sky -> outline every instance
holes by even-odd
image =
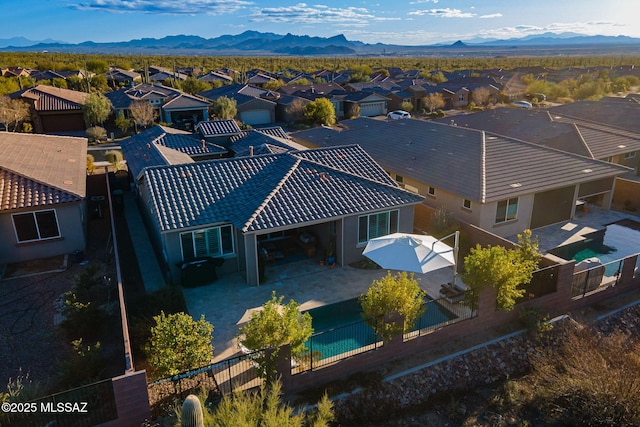
[[[463,40],[518,38],[533,34],[570,32],[588,35],[623,35],[640,38],[640,21],[638,17],[638,0],[432,0],[316,0],[312,3],[282,0],[23,0],[0,0],[0,40],[20,36],[36,41],[51,39],[70,43],[124,41],[142,38],[160,38],[170,35],[196,35],[205,38],[239,34],[248,30],[276,33],[328,37],[343,34],[348,40],[375,43],[409,45],[426,45]]]

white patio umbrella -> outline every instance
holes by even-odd
[[[395,233],[369,240],[363,254],[383,268],[387,269],[421,273],[425,273],[447,267],[453,267],[453,283],[455,285],[458,248],[459,232],[456,232],[437,240],[434,236],[402,233]],[[441,241],[455,235],[454,247],[451,247]]]

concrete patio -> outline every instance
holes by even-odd
[[[260,307],[270,299],[273,291],[279,296],[284,296],[285,303],[292,299],[301,305],[301,311],[359,296],[367,290],[373,281],[386,275],[387,270],[366,270],[348,266],[331,268],[327,266],[320,266],[317,258],[308,260],[279,264],[270,264],[266,270],[267,282],[258,287],[247,285],[244,278],[238,273],[224,276],[210,285],[194,288],[184,288],[183,292],[189,314],[198,319],[203,314],[215,327],[213,335],[214,361],[219,361],[240,353],[235,337],[239,331],[239,327],[251,318],[251,313]],[[421,287],[433,298],[439,298],[440,285],[452,281],[452,268],[446,268],[429,273],[414,275]]]

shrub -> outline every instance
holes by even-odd
[[[90,176],[95,170],[95,159],[93,155],[89,154],[87,154],[86,161],[87,172]]]
[[[87,128],[86,133],[89,143],[101,142],[105,142],[107,139],[107,132],[105,128],[97,126]]]
[[[553,325],[549,321],[549,316],[542,313],[537,307],[532,306],[522,307],[519,313],[519,320],[527,329],[530,332],[538,339],[542,338],[548,334],[553,329]]]
[[[121,151],[115,150],[109,150],[105,152],[105,159],[114,166],[116,170],[119,170],[120,166],[120,164],[123,160],[123,155]]]

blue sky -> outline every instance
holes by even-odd
[[[636,0],[474,0],[374,0],[317,0],[312,3],[281,0],[87,0],[1,0],[0,39],[22,36],[32,40],[50,39],[74,43],[90,40],[95,42],[122,41],[147,37],[159,38],[169,35],[187,34],[209,38],[251,30],[276,33],[330,37],[337,34],[344,34],[347,39],[373,43],[424,45],[461,40],[466,41],[482,38],[503,39],[547,32],[573,32],[588,35],[622,35],[640,37],[640,26],[636,11]]]

